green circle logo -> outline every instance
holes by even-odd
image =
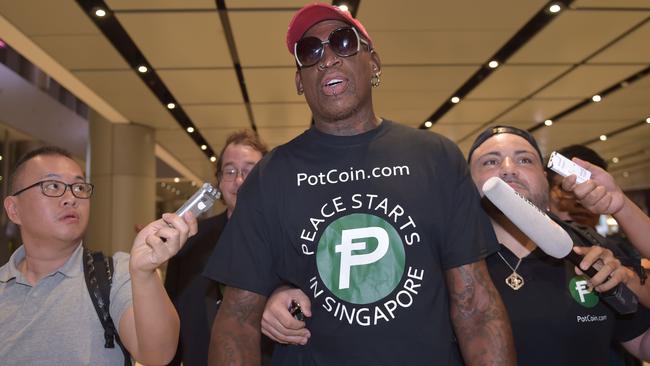
[[[591,308],[597,305],[599,301],[599,297],[588,284],[586,277],[582,276],[577,276],[572,278],[569,284],[569,290],[572,296],[577,303],[587,308]]]
[[[316,257],[318,272],[326,287],[338,298],[354,304],[368,304],[383,298],[389,294],[397,287],[403,276],[405,264],[405,255],[403,242],[394,227],[382,218],[368,214],[356,213],[339,218],[327,226],[319,240]]]

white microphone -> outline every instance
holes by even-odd
[[[498,208],[499,208],[508,219],[534,242],[547,254],[556,258],[564,258],[572,251],[573,241],[566,231],[535,205],[529,201],[501,179],[497,177],[492,177],[484,183],[482,190],[486,197]]]
[[[545,213],[498,177],[492,177],[485,182],[482,188],[485,195],[515,226],[537,244],[539,248],[547,254],[558,259],[565,258],[578,267],[583,257],[573,252],[573,240],[565,230]],[[619,283],[616,287],[604,293],[598,295],[619,314],[630,314],[636,312],[638,300],[635,294],[623,283]],[[595,276],[597,272],[593,266],[583,271],[589,277]]]

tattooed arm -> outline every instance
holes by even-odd
[[[214,322],[212,329],[208,359],[211,366],[241,365],[252,366],[257,366],[261,364],[261,346],[260,342],[261,334],[260,323],[266,300],[264,296],[251,292],[231,287],[225,287],[223,299]]]
[[[446,271],[446,280],[450,297],[450,314],[453,326],[460,345],[461,351],[466,365],[516,365],[516,359],[514,345],[509,320],[501,299],[490,278],[484,260],[450,269]]]

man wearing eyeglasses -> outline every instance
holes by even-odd
[[[119,347],[105,348],[104,331],[88,292],[84,277],[82,239],[87,228],[93,185],[87,182],[80,167],[64,149],[45,147],[28,153],[18,161],[10,182],[12,194],[4,199],[4,206],[10,220],[19,226],[23,243],[0,270],[0,358],[2,365],[125,365],[124,357]],[[121,340],[135,360],[147,364],[165,364],[172,358],[178,339],[179,319],[155,269],[176,253],[188,237],[196,232],[196,220],[189,215],[184,219],[172,214],[164,214],[162,219],[149,223],[135,238],[130,256],[124,253],[115,254],[109,311]]]
[[[170,365],[178,365],[182,362],[186,366],[203,365],[207,364],[210,331],[221,297],[217,283],[201,275],[206,263],[235,208],[239,189],[252,169],[267,152],[267,147],[252,131],[244,130],[229,135],[219,155],[216,172],[217,184],[227,210],[217,215],[198,222],[198,234],[191,238],[179,253],[169,261],[166,274],[165,287],[179,314],[181,323],[179,345],[175,358]],[[267,356],[271,354],[271,342],[269,341],[264,349]]]
[[[381,61],[369,35],[361,23],[339,8],[324,4],[311,4],[298,11],[289,25],[286,44],[297,65],[295,82],[298,94],[304,94],[313,116],[314,126],[290,142],[275,149],[256,166],[239,192],[237,207],[206,269],[206,274],[227,286],[212,332],[210,363],[214,365],[259,365],[260,320],[266,299],[274,289],[283,284],[292,284],[310,296],[312,307],[308,325],[312,335],[307,345],[275,347],[273,365],[462,365],[479,365],[514,365],[514,349],[505,309],[488,275],[483,258],[498,249],[488,218],[479,210],[479,198],[459,149],[450,141],[436,134],[412,129],[375,116],[371,89],[380,85]]]

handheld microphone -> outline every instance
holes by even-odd
[[[573,241],[567,232],[540,209],[516,191],[501,179],[493,176],[484,183],[482,190],[486,197],[520,230],[534,242],[543,251],[547,254],[558,259],[565,258],[578,267],[583,257],[573,251]],[[619,283],[615,288],[603,293],[599,293],[600,297],[620,314],[630,314],[636,312],[638,301],[637,297],[623,283]],[[587,276],[592,277],[597,274],[597,270],[591,267],[583,271]]]

